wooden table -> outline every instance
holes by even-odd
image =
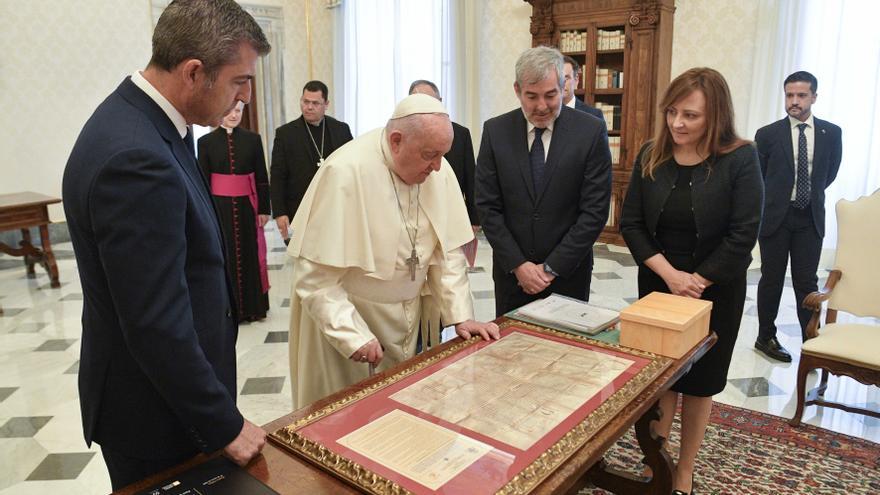
[[[639,394],[622,410],[590,441],[536,488],[532,493],[541,495],[558,494],[574,494],[589,482],[618,494],[649,494],[668,495],[672,489],[672,464],[668,455],[660,448],[666,440],[653,433],[651,422],[659,418],[658,400],[714,343],[718,338],[711,333],[681,359],[677,360]],[[249,473],[281,494],[335,495],[362,493],[357,489],[325,472],[305,460],[283,450],[271,443],[267,443],[260,457],[251,462],[247,468]],[[649,481],[608,468],[603,459],[604,453],[633,425],[636,430],[636,436],[649,464],[655,476]],[[313,404],[269,423],[263,427],[268,432],[273,432],[335,401],[347,396],[411,365],[411,360],[394,367]],[[200,455],[182,464],[122,489],[119,494],[131,494],[154,485],[210,458]],[[413,358],[421,361],[442,351],[460,339],[456,339]]]
[[[0,252],[14,256],[23,256],[28,278],[35,278],[35,264],[39,263],[46,269],[50,278],[50,286],[54,288],[60,287],[58,268],[51,247],[48,231],[49,218],[47,205],[59,203],[61,199],[32,192],[23,192],[0,195],[0,231],[20,229],[22,236],[19,249],[0,242]],[[39,227],[42,250],[31,244],[30,227]]]

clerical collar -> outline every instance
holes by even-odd
[[[234,128],[227,127],[221,124],[220,127],[224,129],[225,130],[227,134],[232,134],[234,129]]]
[[[322,119],[317,123],[313,124],[308,121],[304,118],[303,120],[309,125],[310,125],[313,127],[320,127],[322,124],[324,120],[323,116]]]

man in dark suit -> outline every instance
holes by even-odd
[[[444,156],[452,168],[459,183],[465,203],[472,227],[477,227],[479,222],[474,201],[475,158],[470,131],[467,128],[452,121],[453,135],[453,140],[451,149]],[[442,102],[438,87],[433,82],[426,80],[416,80],[410,85],[409,94],[421,93],[430,95]]]
[[[496,311],[499,315],[554,292],[588,301],[592,261],[592,246],[607,222],[611,185],[611,160],[604,123],[585,113],[562,106],[563,80],[563,58],[557,50],[545,46],[526,50],[517,61],[514,89],[522,107],[487,121],[484,126],[477,164],[476,202],[483,230],[493,249],[493,277],[495,284]]]
[[[594,116],[605,122],[604,116],[600,110],[585,103],[575,96],[575,91],[579,86],[580,79],[579,76],[580,71],[579,64],[571,56],[564,56],[564,80],[563,105],[585,112]]]
[[[817,290],[817,272],[825,226],[825,190],[835,179],[841,162],[842,144],[840,127],[812,116],[811,107],[817,97],[817,79],[805,70],[788,75],[784,82],[786,117],[758,130],[755,137],[765,184],[764,214],[759,240],[761,259],[761,278],[758,285],[757,299],[759,322],[759,334],[754,346],[769,357],[780,361],[791,362],[791,355],[777,340],[775,324],[789,258],[798,316],[803,338],[812,312],[802,307],[803,300],[810,293]]]
[[[232,0],[177,0],[169,5],[158,20],[153,37],[153,55],[146,69],[127,78],[96,110],[82,130],[71,153],[63,178],[64,206],[84,293],[79,389],[85,440],[99,443],[115,490],[202,452],[220,450],[242,466],[259,453],[265,441],[265,432],[242,417],[236,406],[236,313],[225,265],[223,237],[207,186],[194,157],[190,124],[218,126],[223,116],[239,101],[248,102],[257,58],[271,49],[258,24]]]
[[[300,118],[279,127],[276,131],[272,153],[270,172],[270,192],[273,214],[280,233],[285,243],[289,242],[289,225],[312,179],[317,172],[318,168],[330,154],[353,138],[349,125],[324,114],[329,104],[327,85],[314,79],[304,86],[300,102],[302,114]]]

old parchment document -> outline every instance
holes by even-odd
[[[338,439],[339,443],[378,463],[390,468],[431,489],[436,490],[494,448],[488,445],[397,409]]]
[[[526,450],[616,378],[634,362],[627,359],[515,332],[392,395],[393,400],[454,424],[459,425],[522,450]]]

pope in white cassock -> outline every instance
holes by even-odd
[[[291,302],[290,357],[294,409],[300,408],[369,376],[369,363],[381,371],[415,355],[420,317],[420,291],[427,282],[440,308],[442,321],[455,325],[456,333],[464,339],[478,334],[487,340],[500,336],[496,324],[473,321],[473,307],[462,246],[472,240],[473,233],[456,177],[443,155],[450,149],[453,137],[449,116],[439,100],[423,94],[414,94],[400,101],[386,127],[366,133],[335,151],[317,172],[293,220],[294,235],[287,252],[294,260]]]

